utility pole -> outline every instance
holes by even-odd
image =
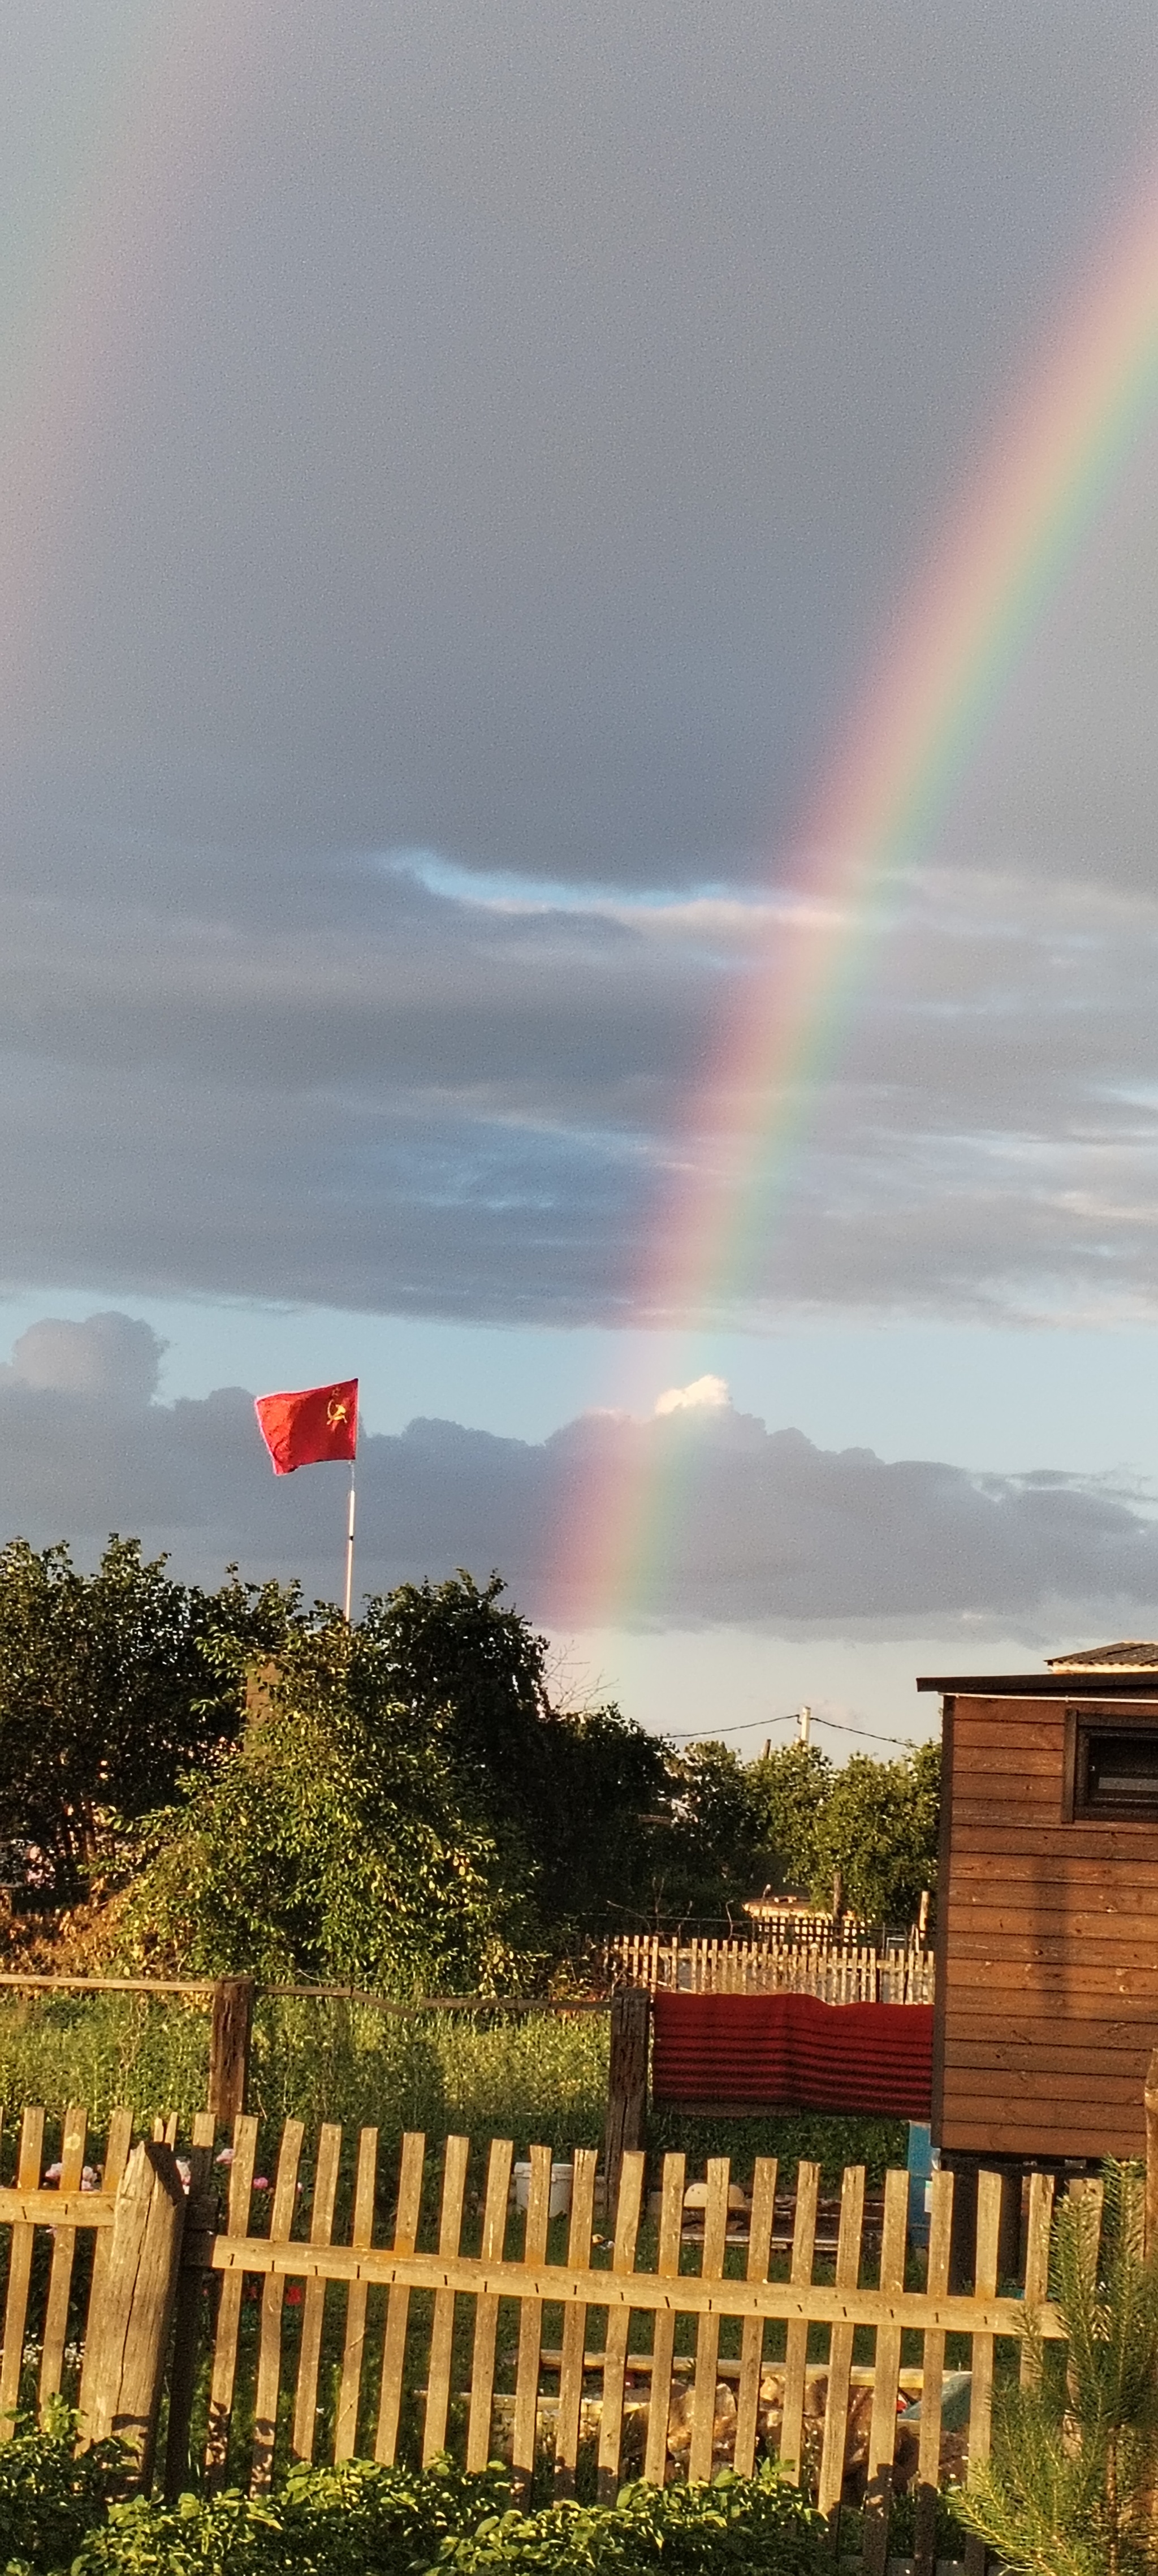
[[[810,1704],[804,1704],[798,1710],[798,1739],[801,1745],[807,1747],[810,1739],[811,1718],[812,1714]]]

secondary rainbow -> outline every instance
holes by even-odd
[[[76,501],[99,475],[101,442],[117,435],[116,416],[139,338],[148,336],[167,309],[169,262],[199,206],[211,202],[220,148],[259,74],[256,56],[262,29],[254,0],[109,0],[77,34],[69,78],[48,84],[17,161],[19,191],[28,208],[23,230],[13,230],[0,280],[0,320],[6,348],[0,397],[0,731],[19,735],[26,690],[40,681],[42,603],[51,599],[60,562],[74,575],[83,538]]]
[[[833,1062],[895,899],[927,852],[1027,646],[1113,496],[1158,408],[1158,186],[1152,176],[1091,277],[1086,279],[952,513],[893,630],[900,639],[880,657],[846,727],[831,769],[792,839],[801,860],[781,876],[775,927],[685,1114],[677,1173],[636,1283],[636,1310],[702,1335],[752,1285],[760,1244],[795,1167],[818,1086]],[[559,1592],[570,1620],[598,1627],[646,1610],[684,1488],[679,1443],[626,1423],[594,1440],[574,1490],[559,1565]],[[693,1365],[711,1367],[702,1342]]]

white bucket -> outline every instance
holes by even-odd
[[[549,2201],[549,2217],[553,2220],[570,2212],[572,2194],[573,2170],[571,2162],[552,2162]],[[530,2160],[518,2160],[513,2165],[514,2204],[517,2210],[526,2211],[529,2205],[531,2173]]]

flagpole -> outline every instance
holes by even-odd
[[[351,1463],[345,1572],[345,1589],[344,1612],[346,1623],[350,1623],[353,1579],[356,1495],[355,1484],[355,1461],[352,1457]]]

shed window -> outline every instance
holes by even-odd
[[[1077,1711],[1072,1812],[1074,1817],[1158,1820],[1158,1725],[1132,1726],[1119,1721],[1091,1720]]]

